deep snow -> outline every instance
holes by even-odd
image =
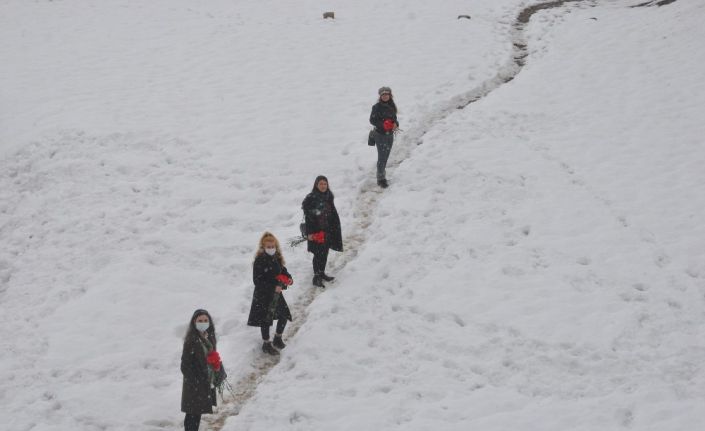
[[[705,85],[702,81],[705,6],[694,0],[681,0],[664,7],[630,8],[631,1],[578,2],[537,13],[521,35],[512,26],[519,10],[532,2],[509,0],[487,2],[345,1],[281,3],[272,1],[85,1],[15,2],[0,4],[0,239],[0,303],[7,318],[0,328],[0,415],[10,430],[179,429],[180,377],[178,364],[185,325],[194,308],[208,307],[217,324],[221,354],[234,383],[261,367],[257,329],[244,326],[252,290],[250,264],[260,232],[272,229],[282,240],[297,233],[299,205],[318,173],[329,175],[350,250],[330,261],[339,279],[298,314],[300,329],[238,415],[225,420],[224,430],[296,429],[387,430],[391,429],[692,430],[703,428],[705,248],[703,185]],[[379,85],[391,85],[401,111],[402,135],[394,148],[389,191],[374,193],[374,149],[366,147],[367,118]],[[527,45],[526,65],[515,78],[464,109],[445,115],[457,97],[482,88],[512,68],[512,45],[519,36]],[[310,257],[299,247],[285,255],[297,284],[286,294],[293,305],[310,298]],[[336,21],[321,20],[323,10],[336,10]],[[471,21],[455,19],[461,12],[473,15]]]

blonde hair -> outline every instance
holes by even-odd
[[[259,241],[258,248],[255,257],[256,258],[264,254],[265,254],[264,247],[264,242],[268,240],[273,240],[275,244],[276,249],[276,253],[275,255],[278,259],[281,265],[285,265],[285,261],[281,252],[280,244],[277,238],[269,231],[265,231],[262,235]]]

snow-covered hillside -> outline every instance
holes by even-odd
[[[179,359],[185,327],[194,308],[207,308],[214,317],[225,366],[242,399],[225,405],[201,429],[482,430],[694,430],[704,428],[705,374],[705,230],[700,222],[705,211],[705,134],[704,31],[705,5],[696,0],[632,8],[638,1],[573,1],[537,12],[523,30],[515,27],[517,15],[534,1],[434,2],[415,0],[300,2],[251,1],[8,1],[0,4],[0,188],[0,305],[6,318],[0,329],[0,418],[9,430],[175,430],[181,428]],[[287,294],[296,318],[279,363],[263,362],[257,329],[245,326],[252,292],[251,262],[260,233],[269,229],[283,239],[297,234],[301,202],[317,174],[327,174],[341,215],[347,251],[331,258],[337,281],[321,294],[310,286],[310,256],[300,247],[285,254],[296,284]],[[392,152],[391,187],[381,194],[373,183],[375,150],[366,146],[367,119],[380,85],[393,87],[404,132]],[[336,11],[335,21],[320,18],[326,9]]]

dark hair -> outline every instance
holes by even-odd
[[[318,175],[315,180],[313,187],[314,192],[316,190],[317,190],[318,183],[322,180],[324,180],[328,183],[329,182],[326,176],[322,175]]]
[[[330,188],[330,184],[326,176],[322,175],[318,175],[320,176],[317,176],[313,186],[312,192],[315,193],[322,193],[318,189],[318,184],[321,180],[325,180],[328,184],[328,188],[326,193],[330,193],[331,197],[333,194]]]
[[[389,100],[385,102],[381,100],[381,94],[379,97],[378,102],[381,103],[388,105],[392,108],[395,115],[396,115],[398,111],[392,95],[390,93],[390,97]]]
[[[195,320],[200,316],[205,315],[208,317],[210,325],[206,332],[207,332],[209,340],[213,346],[214,350],[216,347],[216,338],[213,320],[210,314],[204,309],[198,309],[194,311],[194,312],[190,320],[186,334],[184,338],[186,341],[190,338],[199,336],[198,331],[195,326]]]

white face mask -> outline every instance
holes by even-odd
[[[209,322],[195,322],[195,326],[198,331],[203,332],[204,332],[209,328],[210,324]]]
[[[264,249],[267,254],[271,256],[275,255],[276,251],[276,248],[269,248],[269,247]]]

